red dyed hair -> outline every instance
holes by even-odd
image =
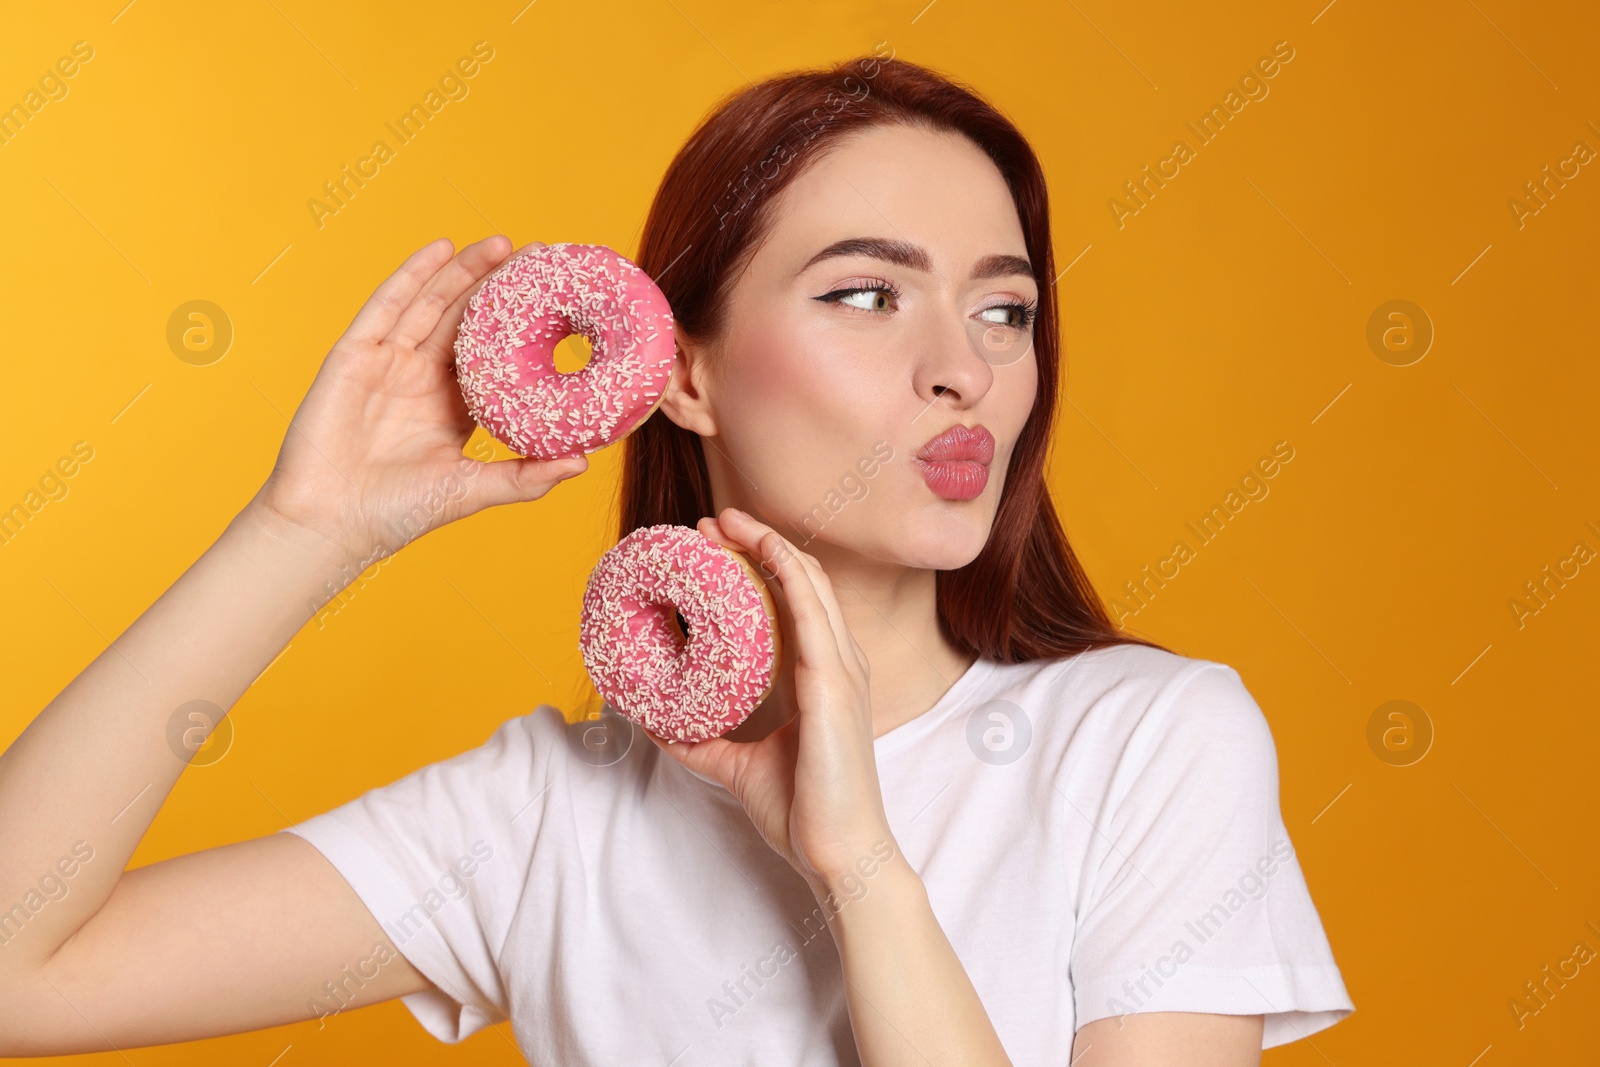
[[[1105,645],[1132,643],[1163,647],[1120,630],[1103,606],[1065,537],[1042,474],[1056,409],[1059,360],[1058,323],[1055,304],[1047,190],[1041,166],[1027,141],[1011,122],[971,90],[923,66],[893,58],[892,52],[848,60],[828,69],[788,73],[738,90],[719,102],[691,135],[666,170],[646,220],[636,263],[655,279],[670,302],[678,328],[697,341],[713,340],[725,324],[729,287],[771,223],[777,196],[808,164],[842,137],[871,126],[899,123],[964,134],[991,157],[1011,189],[1040,292],[1034,329],[1038,382],[1035,404],[1014,448],[989,540],[972,563],[936,574],[940,628],[955,645],[993,660],[1010,663],[1058,657]],[[715,512],[700,435],[654,416],[625,439],[619,538],[640,527],[662,523],[690,526]]]

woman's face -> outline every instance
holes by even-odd
[[[705,450],[718,506],[740,505],[778,528],[796,547],[826,561],[841,550],[910,567],[950,569],[972,561],[988,539],[1012,449],[1034,402],[1038,382],[1030,321],[1038,294],[1013,200],[998,168],[963,135],[897,126],[871,128],[840,143],[786,188],[774,206],[772,229],[733,286],[727,328],[698,383],[704,407],[694,429],[709,436]],[[917,453],[956,426],[950,449],[926,463]]]

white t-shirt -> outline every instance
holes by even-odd
[[[1101,1017],[1153,1010],[1265,1015],[1264,1049],[1332,1026],[1354,1011],[1280,815],[1276,748],[1266,718],[1231,666],[1126,644],[1018,666],[978,659],[927,712],[874,740],[887,819],[1012,1060],[1019,1067],[1066,1062],[1076,1028]],[[568,725],[559,709],[546,705],[502,724],[482,746],[422,769],[286,830],[309,840],[346,877],[402,953],[438,987],[403,998],[423,1027],[447,1043],[509,1017],[521,1052],[534,1063],[607,1066],[625,1063],[804,1065],[858,1064],[835,942],[806,883],[764,843],[731,793],[672,760],[619,716]]]

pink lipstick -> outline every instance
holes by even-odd
[[[969,500],[981,495],[987,483],[988,467],[994,456],[994,437],[981,423],[971,428],[958,424],[950,427],[926,443],[916,454],[914,461],[929,487],[940,497],[951,500]]]

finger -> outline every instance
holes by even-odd
[[[775,584],[776,575],[756,557],[760,551],[755,542],[748,543],[729,534],[721,525],[718,519],[711,517],[704,517],[697,522],[697,530],[715,542],[737,553],[755,570],[761,575],[776,600],[783,602],[785,598],[781,585]]]
[[[732,508],[724,510],[718,519],[721,527],[751,547],[767,573],[775,574],[786,598],[794,624],[800,659],[811,666],[822,667],[831,663],[843,667],[845,662],[840,630],[836,628],[809,572],[799,558],[799,553],[776,530]]]
[[[487,281],[490,274],[501,265],[544,245],[540,242],[530,242],[507,257],[500,263],[493,264],[461,293],[440,316],[426,339],[416,345],[416,351],[443,365],[447,365],[455,361],[454,344],[467,303]]]
[[[759,549],[749,546],[728,534],[715,518],[704,517],[697,524],[697,529],[707,537],[747,558],[755,554]],[[829,610],[829,621],[834,630],[836,641],[841,642],[841,648],[853,646],[854,642],[842,620],[842,614],[836,606]],[[787,598],[781,586],[773,591],[774,599],[786,603]],[[775,577],[765,565],[758,565],[757,570],[768,578]],[[831,598],[831,590],[821,590],[825,593],[824,604]],[[862,659],[859,652],[852,651],[858,665]],[[816,582],[819,571],[812,571],[812,581]]]
[[[848,627],[830,580],[818,561],[813,557],[799,550],[788,539],[783,539],[784,551],[793,556],[806,573],[825,612],[839,651],[841,662],[854,665],[864,674],[866,670],[865,659]],[[769,531],[780,537],[774,529],[744,513],[740,513],[754,529]]]
[[[812,583],[832,625],[842,661],[855,667],[864,676],[867,670],[865,657],[849,629],[831,581],[819,562],[803,553],[798,553],[802,565],[810,574]]]
[[[776,576],[769,573],[770,569],[750,558],[758,553],[757,549],[729,535],[715,518],[705,517],[698,521],[697,528],[701,533],[720,545],[737,553],[767,580]],[[781,586],[765,582],[781,612],[787,599]]]
[[[831,580],[818,560],[804,553],[799,553],[802,564],[811,575],[813,584],[833,626],[841,652],[841,658],[847,663],[854,663],[859,672],[864,676],[868,670],[865,656],[845,621],[844,614]]]
[[[379,342],[388,334],[405,308],[451,254],[452,245],[448,238],[439,238],[413,253],[396,271],[377,288],[354,318],[345,332],[345,337],[354,341]]]
[[[855,663],[864,676],[867,672],[868,664],[865,655],[846,623],[844,613],[832,581],[816,557],[802,552],[799,557],[812,576],[813,582],[834,626],[842,650],[848,650],[847,662],[852,655]]]
[[[468,246],[435,273],[402,312],[387,336],[388,342],[404,348],[414,348],[429,336],[439,323],[444,312],[467,290],[482,279],[502,261],[511,245],[509,239],[499,235],[493,235]]]
[[[466,497],[466,514],[498,505],[539,499],[557,484],[586,470],[588,465],[587,456],[553,460],[518,458],[485,462],[479,461],[471,474],[471,488]]]
[[[710,517],[703,517],[697,524],[697,530],[709,538],[725,547],[742,553],[746,552],[746,546],[730,536],[722,529],[717,519]]]

